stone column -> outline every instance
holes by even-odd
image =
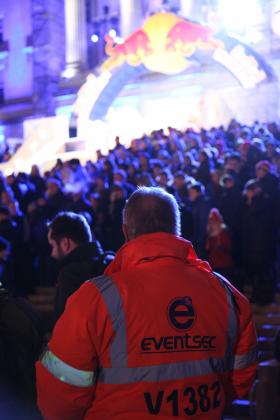
[[[66,49],[65,47],[66,55],[66,64],[64,74],[67,77],[73,77],[78,73],[86,69],[87,65],[87,34],[86,25],[85,0],[65,0],[65,37]]]
[[[192,16],[190,16],[192,11],[193,1],[191,0],[180,0],[180,12],[181,16],[182,16],[186,18],[190,18]]]
[[[142,0],[120,0],[120,18],[121,16],[120,25],[121,37],[125,38],[132,33],[141,26],[142,22],[143,14],[143,4]]]

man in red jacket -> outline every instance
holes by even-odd
[[[220,420],[226,404],[248,392],[254,379],[256,367],[256,337],[250,307],[247,299],[225,280],[214,274],[208,264],[198,259],[190,242],[180,238],[180,217],[177,203],[173,196],[161,189],[142,187],[132,194],[125,207],[123,230],[127,242],[118,252],[115,259],[105,271],[105,275],[90,280],[68,299],[65,311],[57,323],[47,349],[37,364],[37,380],[38,404],[45,419],[54,420],[102,419],[129,420],[144,420],[156,415],[158,419],[185,418]]]

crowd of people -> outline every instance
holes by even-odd
[[[17,300],[34,292],[36,285],[57,285],[56,301],[53,322],[59,318],[64,309],[67,298],[88,278],[101,274],[125,241],[122,229],[123,210],[128,199],[139,186],[161,188],[174,196],[180,208],[181,235],[192,243],[196,253],[200,259],[209,261],[212,269],[228,278],[240,291],[248,283],[253,286],[252,302],[262,305],[271,303],[277,290],[280,257],[279,236],[280,184],[280,127],[276,123],[264,124],[257,122],[248,127],[232,120],[227,128],[223,126],[197,132],[191,128],[183,131],[172,128],[156,131],[132,141],[129,148],[124,147],[117,136],[114,148],[105,156],[98,150],[96,162],[89,161],[83,166],[77,158],[64,162],[59,160],[51,170],[41,174],[38,166],[34,165],[30,173],[19,173],[0,178],[0,255],[1,309],[9,296],[15,299],[13,312],[16,325],[18,317],[32,318],[32,324],[36,328],[29,330],[30,338],[26,355],[33,355],[28,361],[33,376],[34,363],[40,344],[40,322],[24,302]],[[66,214],[81,221],[85,233],[77,232],[75,226],[65,222]],[[6,377],[10,373],[7,363]],[[149,221],[145,220],[146,229]]]
[[[174,195],[180,206],[183,237],[190,240],[200,258],[209,260],[214,269],[228,277],[240,290],[246,282],[254,285],[252,301],[262,304],[270,303],[277,286],[277,274],[279,267],[279,221],[280,129],[277,124],[263,124],[256,122],[251,126],[244,126],[233,119],[227,128],[221,127],[196,132],[192,129],[181,131],[169,127],[168,132],[160,130],[131,141],[131,148],[125,148],[117,137],[115,147],[105,156],[98,150],[96,162],[88,161],[84,167],[76,158],[66,162],[58,161],[53,169],[41,175],[38,167],[34,165],[30,174],[22,173],[14,174],[0,178],[0,281],[15,295],[24,295],[32,292],[36,284],[55,284],[57,268],[51,256],[47,237],[47,223],[61,210],[71,211],[85,215],[95,236],[104,250],[117,251],[125,241],[121,230],[123,206],[137,186],[159,186]]]

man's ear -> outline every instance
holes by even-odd
[[[71,240],[69,238],[65,237],[63,237],[60,242],[60,246],[64,254],[70,253],[69,252],[71,248]]]
[[[122,230],[125,238],[125,242],[129,242],[130,239],[129,238],[127,225],[126,224],[122,224]]]

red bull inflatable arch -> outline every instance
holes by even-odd
[[[108,58],[101,67],[101,71],[98,77],[90,75],[87,81],[78,94],[78,98],[74,107],[74,113],[79,114],[83,113],[83,118],[88,117],[91,121],[101,120],[105,118],[109,108],[124,86],[132,80],[148,72],[159,73],[170,75],[178,74],[191,69],[191,63],[197,62],[199,66],[204,66],[210,63],[216,63],[232,75],[244,89],[253,89],[267,82],[276,82],[276,77],[272,69],[259,54],[250,47],[239,40],[225,33],[216,33],[209,28],[170,13],[159,13],[150,17],[144,22],[143,26],[128,37],[121,43],[117,44],[113,39],[107,36],[106,41],[106,50]],[[81,98],[86,90],[88,97],[92,91],[92,95],[85,106],[81,105]]]

